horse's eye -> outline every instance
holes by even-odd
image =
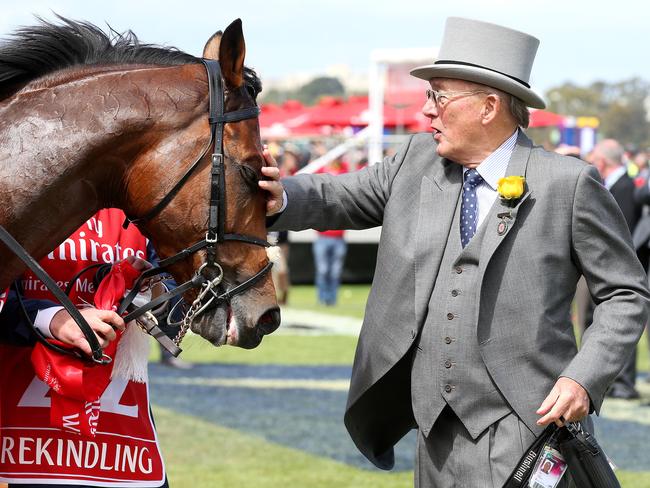
[[[258,94],[252,86],[247,85],[246,88],[249,94],[254,101],[258,98],[257,97]]]
[[[253,191],[257,191],[258,187],[258,180],[259,178],[257,172],[252,168],[246,165],[238,165],[242,178],[246,184]]]

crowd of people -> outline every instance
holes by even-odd
[[[558,147],[557,152],[584,159],[597,168],[605,187],[611,193],[619,207],[632,237],[635,251],[647,273],[650,265],[650,183],[648,165],[648,153],[643,150],[626,150],[621,142],[611,139],[604,139],[599,142],[586,154],[581,154],[579,148],[570,146]],[[638,355],[632,354],[606,394],[610,397],[628,400],[639,399],[640,395],[635,385],[637,374],[636,364]],[[579,283],[576,295],[576,322],[579,329],[584,333],[593,321],[593,312],[595,305],[583,278]],[[646,347],[650,348],[650,338]]]

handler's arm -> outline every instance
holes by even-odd
[[[390,196],[392,184],[400,169],[408,152],[412,139],[409,139],[392,158],[387,158],[382,162],[355,172],[335,176],[326,174],[302,175],[282,179],[281,183],[287,197],[286,207],[282,213],[271,221],[271,230],[301,230],[311,228],[319,230],[338,229],[362,229],[381,225],[385,207]],[[278,186],[274,186],[269,198],[269,209],[279,209],[282,204],[278,191]],[[260,182],[261,187],[268,190],[273,183],[269,182]],[[272,171],[266,170],[265,175],[269,176]]]

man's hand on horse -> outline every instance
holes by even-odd
[[[565,421],[577,421],[582,419],[588,414],[589,410],[590,400],[587,392],[580,384],[568,377],[560,377],[549,394],[542,403],[536,413],[543,416],[537,421],[537,425],[544,426],[554,422],[559,426],[563,426]]]
[[[280,172],[275,160],[266,147],[264,147],[263,154],[265,159],[266,165],[261,168],[263,176],[267,179],[263,179],[258,182],[260,188],[268,192],[267,199],[267,208],[266,215],[269,216],[273,215],[279,212],[283,205],[283,196],[284,190],[280,180]]]
[[[122,318],[114,311],[91,308],[85,308],[80,311],[96,335],[102,348],[106,347],[110,342],[116,339],[116,334],[115,329],[119,329],[124,330],[125,324]],[[89,344],[80,328],[65,309],[57,312],[53,317],[50,323],[50,332],[55,338],[64,343],[74,346],[90,356],[92,352]]]

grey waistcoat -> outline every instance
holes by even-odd
[[[430,298],[427,317],[419,341],[412,370],[412,401],[415,418],[420,429],[427,436],[444,406],[448,404],[459,418],[473,438],[511,410],[488,373],[478,347],[476,320],[479,288],[477,281],[481,244],[491,218],[486,218],[464,250],[460,245],[460,205],[458,203],[436,281]]]

